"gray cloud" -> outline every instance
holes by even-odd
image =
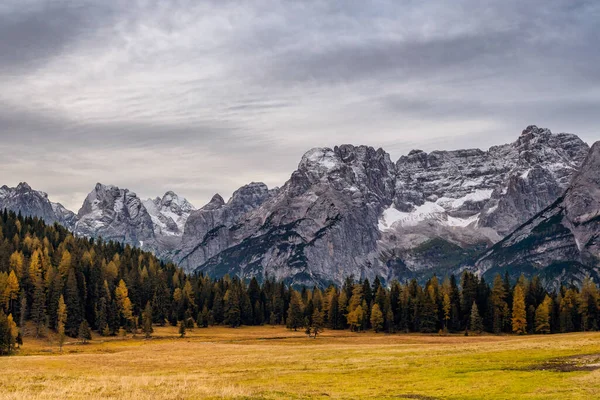
[[[559,131],[570,131],[590,142],[599,139],[600,73],[599,31],[600,5],[594,1],[480,1],[470,0],[418,2],[377,1],[212,1],[38,0],[5,0],[0,5],[0,183],[13,185],[24,180],[75,210],[96,181],[128,187],[144,197],[155,196],[173,188],[200,206],[216,192],[229,196],[238,186],[256,179],[272,185],[282,185],[308,148],[348,143],[385,147],[395,158],[415,147],[431,150],[438,148],[485,147],[514,140],[525,126],[533,123]]]
[[[0,9],[0,62],[0,72],[20,74],[39,67],[51,59],[59,57],[69,50],[70,45],[78,41],[90,27],[97,27],[109,21],[111,16],[110,10],[101,4],[75,3],[59,1],[38,2],[14,4],[14,8],[8,8],[9,0],[4,9]]]

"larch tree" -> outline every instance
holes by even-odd
[[[19,295],[20,288],[17,276],[14,270],[11,270],[6,282],[6,288],[4,292],[4,297],[6,304],[6,308],[9,314],[15,312],[17,302]]]
[[[537,308],[535,312],[535,333],[542,334],[547,334],[551,333],[550,318],[550,313],[552,305],[552,299],[546,295],[544,300]]]
[[[525,301],[525,297],[522,289],[520,285],[517,285],[514,290],[513,299],[512,322],[512,329],[513,333],[521,335],[526,334],[527,328],[526,310]]]
[[[370,321],[372,329],[377,333],[383,330],[384,324],[384,319],[383,314],[379,305],[379,304],[375,303],[372,308],[370,317]]]
[[[63,295],[61,295],[59,299],[57,313],[58,316],[57,321],[57,332],[58,334],[59,348],[62,353],[63,346],[65,342],[66,337],[65,330],[65,324],[67,320],[67,307],[65,303]]]

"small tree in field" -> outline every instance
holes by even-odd
[[[316,339],[317,335],[323,331],[324,329],[324,323],[323,312],[318,310],[319,309],[315,309],[312,316],[312,334],[315,339]]]
[[[146,339],[150,338],[153,332],[152,321],[152,308],[150,302],[147,302],[146,306],[142,314],[142,329]]]
[[[179,334],[181,338],[184,338],[186,334],[186,325],[185,321],[180,321],[179,324]]]
[[[82,343],[83,344],[87,344],[88,341],[92,339],[91,330],[87,322],[87,320],[83,320],[79,327],[79,331],[78,336]]]

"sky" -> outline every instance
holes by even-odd
[[[559,132],[573,132],[589,143],[600,139],[600,4],[597,0],[492,1],[478,0],[390,1],[234,0],[1,0],[0,11],[0,184],[14,186],[23,180],[76,212],[97,181],[130,189],[143,198],[159,196],[171,189],[200,207],[218,192],[226,198],[237,188],[252,181],[262,181],[271,187],[282,185],[297,166],[303,154],[311,148],[349,143],[383,147],[395,160],[415,147],[425,150],[488,147],[514,141],[527,125],[534,124]]]

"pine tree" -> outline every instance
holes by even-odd
[[[151,302],[147,302],[146,306],[142,314],[142,329],[146,339],[150,338],[153,332],[153,328],[152,307],[150,303]]]
[[[233,289],[227,290],[224,299],[226,305],[225,310],[225,323],[233,328],[237,327],[241,325],[241,320],[240,299],[237,290]]]
[[[11,347],[10,338],[11,340],[10,329],[7,317],[4,310],[0,309],[0,355],[11,354]]]
[[[91,330],[86,320],[83,320],[80,325],[78,331],[78,337],[81,341],[82,344],[87,344],[88,341],[92,339],[92,335]]]
[[[480,315],[478,309],[476,302],[473,302],[471,309],[470,322],[469,326],[470,330],[477,333],[481,333],[483,330],[483,323]]]
[[[289,307],[288,312],[287,325],[288,329],[293,329],[295,332],[299,328],[303,326],[304,320],[303,311],[303,307],[301,295],[295,290],[291,289],[291,295]]]
[[[83,320],[83,313],[79,293],[79,289],[74,269],[72,268],[68,271],[67,283],[65,289],[65,294],[64,298],[68,311],[67,321],[65,326],[67,335],[73,337],[77,337],[80,324]]]
[[[67,307],[64,301],[63,295],[61,295],[59,299],[57,311],[57,329],[59,344],[59,348],[62,353],[63,346],[65,342],[66,337],[65,330],[65,324],[67,320]]]
[[[183,320],[179,322],[179,331],[180,338],[184,338],[186,334],[186,327],[185,320],[184,322]]]
[[[375,303],[372,308],[371,312],[370,321],[372,329],[377,333],[383,329],[384,325],[384,321],[383,314],[381,311],[379,304]]]
[[[315,339],[316,339],[317,335],[322,332],[324,328],[323,313],[323,312],[318,309],[315,309],[312,315],[312,334]]]
[[[508,314],[507,293],[505,285],[505,282],[499,274],[497,274],[494,281],[491,294],[492,314],[492,326],[493,332],[499,334],[504,330]]]
[[[512,325],[512,331],[517,334],[522,335],[526,333],[527,325],[526,312],[525,303],[525,299],[523,291],[520,285],[517,285],[515,288],[513,298]]]

